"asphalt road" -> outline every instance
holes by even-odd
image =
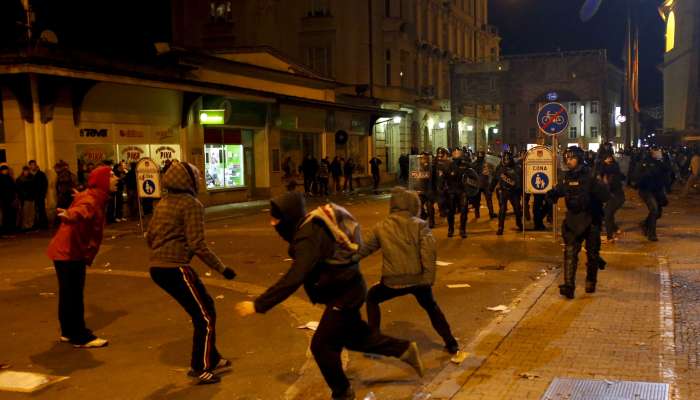
[[[236,269],[238,276],[234,282],[225,281],[196,260],[194,264],[216,301],[218,317],[217,340],[220,353],[232,359],[234,366],[219,385],[193,386],[185,374],[188,367],[191,338],[190,320],[177,304],[149,280],[147,266],[148,250],[134,221],[108,227],[102,249],[88,275],[86,291],[86,312],[88,324],[97,334],[110,340],[109,348],[79,351],[57,341],[59,333],[56,317],[56,279],[50,262],[44,254],[50,233],[33,233],[0,240],[1,263],[0,294],[0,318],[3,322],[0,362],[10,364],[13,370],[30,371],[70,377],[31,396],[40,399],[326,399],[330,396],[307,348],[312,332],[296,327],[319,319],[322,309],[310,304],[302,290],[281,306],[267,314],[242,319],[232,310],[236,302],[254,297],[281,276],[290,265],[285,245],[268,224],[267,209],[260,205],[243,212],[222,210],[208,217],[207,239],[225,263]],[[476,223],[470,214],[469,239],[446,239],[446,226],[441,224],[433,231],[438,239],[438,260],[448,264],[439,267],[435,295],[461,343],[467,343],[497,315],[485,307],[510,304],[528,286],[560,262],[560,247],[550,233],[520,233],[513,231],[514,221],[509,218],[505,237],[495,236],[496,221],[481,220]],[[372,391],[379,399],[409,399],[450,363],[439,336],[432,330],[428,318],[413,298],[400,298],[383,304],[383,329],[387,334],[418,341],[428,373],[422,380],[397,360],[368,358],[356,353],[345,356],[347,370],[360,396]],[[365,196],[339,200],[355,215],[365,229],[370,227],[389,212],[387,197]],[[379,280],[381,253],[362,261],[362,269],[369,285]],[[24,399],[28,395],[2,393],[2,399]],[[450,284],[466,284],[471,287],[447,288]]]

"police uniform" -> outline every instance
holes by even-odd
[[[446,175],[447,193],[448,199],[447,201],[448,237],[452,237],[454,233],[455,215],[458,211],[460,214],[460,235],[463,239],[467,237],[466,227],[467,223],[468,200],[463,183],[463,177],[470,168],[468,161],[463,157],[453,158]]]
[[[451,161],[447,150],[443,148],[439,148],[437,151],[437,156],[434,161],[435,167],[435,175],[434,180],[435,190],[434,197],[438,203],[438,207],[441,217],[445,217],[447,214],[448,205],[447,178],[449,170],[451,166]]]
[[[479,193],[474,198],[473,204],[475,208],[475,214],[476,218],[480,218],[480,212],[481,198],[482,192],[486,200],[486,202],[489,214],[489,218],[494,218],[495,216],[492,199],[491,183],[493,172],[492,168],[485,160],[485,155],[483,152],[479,152],[476,160],[474,164],[474,168],[479,175]]]
[[[665,189],[668,182],[668,170],[661,156],[661,150],[654,149],[639,163],[635,174],[640,196],[647,207],[648,211],[647,217],[641,224],[642,230],[645,236],[651,241],[657,241],[656,228],[658,219],[661,218],[663,207],[668,205]]]
[[[415,187],[410,188],[418,193],[421,203],[420,217],[428,222],[431,229],[435,226],[435,211],[434,206],[436,198],[437,189],[436,184],[436,164],[433,162],[431,154],[426,152],[418,157],[418,171],[412,171],[412,174],[420,174],[421,176],[415,179],[412,177],[412,182],[416,182]],[[422,175],[426,173],[430,175],[426,177]]]
[[[604,265],[604,261],[600,257],[600,230],[603,218],[603,204],[609,200],[609,191],[603,183],[595,178],[591,170],[584,163],[584,152],[578,148],[571,148],[567,150],[566,157],[574,157],[578,159],[577,168],[567,171],[562,181],[546,195],[552,204],[560,197],[565,197],[567,212],[562,227],[562,236],[565,244],[564,259],[564,282],[560,287],[560,293],[570,299],[574,298],[576,273],[578,262],[578,255],[584,241],[586,242],[587,260],[586,293],[595,293],[598,269]]]
[[[522,211],[520,202],[522,187],[521,171],[515,163],[510,152],[504,152],[501,163],[498,167],[495,174],[495,178],[492,184],[492,191],[495,187],[499,204],[498,227],[497,235],[502,235],[503,233],[507,208],[507,203],[510,202],[515,214],[516,220],[516,224],[521,231],[523,229],[522,218]]]

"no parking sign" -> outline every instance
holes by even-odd
[[[160,174],[160,170],[157,164],[153,162],[150,158],[143,158],[138,162],[136,171],[137,179],[138,194],[140,198],[161,198]]]
[[[524,164],[524,175],[526,193],[537,194],[543,194],[551,190],[554,184],[553,163],[553,156],[550,148],[543,146],[536,146],[528,151]]]

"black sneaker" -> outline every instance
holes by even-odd
[[[466,239],[467,237],[467,233],[466,231],[462,231],[460,232],[460,236],[462,239]]]
[[[197,383],[195,384],[199,385],[214,384],[221,382],[221,378],[217,375],[210,371],[204,371],[195,377]]]
[[[352,387],[348,387],[348,388],[344,393],[337,395],[332,395],[332,400],[355,400],[356,398],[355,393]]]
[[[500,228],[498,229],[496,234],[499,236],[502,236],[503,234],[503,230],[504,229]]]
[[[452,238],[454,235],[454,231],[448,230],[447,238],[448,236],[448,238]]]

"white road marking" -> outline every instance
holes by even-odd
[[[659,304],[659,315],[661,350],[659,353],[659,368],[663,381],[671,386],[671,399],[676,400],[680,399],[680,393],[677,386],[677,381],[675,357],[675,328],[674,313],[672,297],[672,289],[668,261],[666,257],[658,257],[660,287]]]

